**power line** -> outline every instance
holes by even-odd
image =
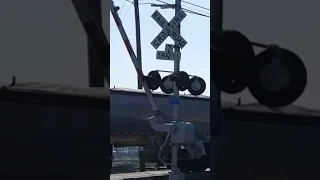
[[[195,4],[182,0],[183,3],[184,1],[184,3],[192,5],[203,9],[211,11],[210,10],[209,8],[206,8],[202,6]]]
[[[121,6],[119,14],[121,14],[121,13],[126,1],[124,0],[122,6]]]
[[[191,10],[185,9],[187,8],[182,8],[185,12],[197,15],[200,15],[201,16],[210,18],[210,16],[205,14],[199,13]]]
[[[209,17],[210,19],[210,15],[205,14],[205,13],[197,11],[192,8],[188,9],[189,8],[181,8],[184,10],[188,13],[205,17]],[[187,4],[191,4],[190,5],[198,7],[203,9],[210,10],[210,9],[204,7],[191,3],[183,1],[181,1]],[[139,2],[139,5],[152,5],[155,3],[147,3]],[[156,1],[169,5],[170,3],[160,0],[156,0]],[[133,1],[128,0],[124,0],[131,3],[132,6],[133,2]],[[194,10],[189,10],[192,9]]]
[[[155,3],[149,3],[143,2],[139,2],[139,5],[150,5]],[[125,0],[133,4],[134,2],[129,0]]]
[[[192,7],[184,5],[186,7],[181,6],[186,9],[187,8],[192,11],[203,14],[206,14],[205,12],[197,10],[195,7]],[[167,0],[173,3],[173,4],[176,3],[172,0]],[[209,15],[205,15],[207,16]]]
[[[194,11],[187,8],[181,8],[184,10],[188,13],[189,13],[202,16],[205,17],[209,17],[210,19],[210,16],[205,14]],[[155,0],[157,1],[165,4],[170,5],[169,3],[161,0]]]
[[[134,3],[130,4],[130,5],[126,13],[123,17],[124,18],[125,18],[127,14],[130,10],[133,4]]]

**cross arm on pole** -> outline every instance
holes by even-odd
[[[158,4],[151,4],[152,7],[160,7],[162,9],[175,8],[175,4],[160,4],[162,5]]]

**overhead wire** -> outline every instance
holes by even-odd
[[[210,9],[208,8],[206,8],[202,6],[192,3],[182,0],[183,3],[189,4],[197,7],[200,8],[210,11]]]
[[[195,8],[187,7],[189,8],[182,7],[182,9],[188,13],[201,16],[204,17],[209,17],[210,19],[210,15],[207,14],[198,10],[193,9]],[[182,2],[202,9],[209,10],[210,12],[210,9],[196,4],[185,1],[182,1]],[[139,5],[153,5],[156,3],[146,2],[139,2]],[[156,0],[156,1],[166,4],[170,5],[170,3],[160,0]],[[131,6],[134,2],[132,0],[124,0],[131,3]],[[131,7],[130,5],[129,9],[125,15],[127,14]],[[172,0],[168,0],[172,2],[174,1]],[[122,6],[123,8],[123,5]],[[193,10],[190,10],[191,9]]]
[[[210,19],[210,15],[207,14],[198,10],[193,9],[195,8],[187,7],[189,8],[182,7],[182,9],[188,13],[201,16],[204,17],[209,17]],[[182,0],[182,2],[202,9],[209,10],[210,12],[210,9],[196,4],[185,1]],[[152,5],[156,3],[146,2],[139,2],[139,5]],[[156,1],[166,4],[170,5],[170,3],[160,0],[156,0]],[[134,2],[132,0],[124,0],[131,3],[131,6]],[[172,0],[168,0],[172,2],[174,1]],[[191,9],[193,10],[190,10]]]
[[[142,5],[151,5],[155,3],[140,2],[137,4]],[[135,2],[128,0],[125,1],[129,2],[133,4]]]
[[[201,11],[198,10],[189,6],[183,5],[184,7],[182,9],[189,12],[190,13],[202,16],[208,17],[209,15],[208,16],[205,12]],[[173,4],[176,3],[172,0],[167,0],[173,3]],[[194,3],[193,7],[195,5]],[[201,5],[200,7],[202,7]]]
[[[187,8],[182,8],[185,12],[197,15],[210,18],[210,15],[208,15],[200,13],[190,10],[186,9]]]
[[[207,15],[203,13],[197,12],[193,10],[191,10],[187,8],[183,8],[185,7],[181,8],[188,13],[195,14],[193,15],[198,15],[204,17],[209,17],[210,19],[210,15]],[[157,1],[165,4],[169,5],[171,4],[162,0],[155,0]]]
[[[119,14],[121,15],[122,10],[125,4],[126,0],[124,0],[122,6],[121,6]]]
[[[131,3],[127,11],[123,17],[124,19],[126,16],[130,10],[133,4],[134,3]]]
[[[182,8],[186,10],[190,12],[189,13],[205,17],[209,17],[211,16],[206,13],[207,12],[200,11],[195,8],[189,7],[185,5],[184,6],[186,7]],[[211,10],[202,6],[200,6],[196,4],[187,2],[188,1],[181,1],[192,6],[194,6],[198,8],[201,8],[207,10]],[[186,8],[187,7],[189,8]]]

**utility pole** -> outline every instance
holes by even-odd
[[[189,122],[185,122],[180,120],[178,109],[179,101],[179,92],[174,81],[174,95],[169,97],[169,104],[173,105],[172,123],[164,123],[167,117],[161,113],[158,106],[153,97],[153,95],[148,85],[131,45],[127,35],[123,27],[117,11],[119,8],[114,6],[113,0],[110,0],[111,9],[110,9],[126,47],[139,77],[142,82],[143,87],[152,109],[155,115],[148,119],[152,128],[156,131],[170,133],[171,135],[172,151],[171,168],[172,172],[169,172],[169,180],[184,180],[184,174],[180,172],[177,166],[178,156],[178,148],[182,145],[194,145],[195,141],[195,129],[193,124]],[[180,61],[181,55],[180,50],[188,43],[180,34],[180,22],[188,15],[182,11],[181,4],[181,0],[176,0],[174,4],[160,5],[157,7],[166,8],[175,8],[175,15],[169,23],[157,10],[151,16],[163,30],[152,40],[151,45],[156,49],[163,43],[166,38],[170,36],[175,42],[175,44],[166,44],[166,51],[157,51],[156,55],[156,59],[167,60]],[[180,63],[174,62],[174,73],[177,74],[180,69]],[[186,131],[188,131],[189,135],[185,135]],[[164,57],[160,55],[165,53]],[[199,151],[195,153],[200,155]],[[168,135],[165,143],[167,143]],[[193,151],[195,148],[191,146]],[[172,51],[174,47],[175,52]]]
[[[178,150],[179,146],[177,144],[173,144],[172,146],[171,157],[171,170],[173,174],[169,176],[169,179],[172,180],[178,179],[180,172],[179,173],[177,168],[178,162]],[[173,113],[172,117],[173,121],[179,121],[179,104],[174,104],[173,107]],[[179,12],[181,9],[181,0],[175,0],[175,15],[177,16]],[[174,61],[174,73],[177,74],[180,70],[180,61]],[[178,100],[179,98],[179,91],[176,85],[176,82],[174,82],[174,94],[173,94]],[[177,43],[176,41],[175,43],[174,52],[180,52],[180,48]],[[176,29],[176,31],[179,35],[181,31],[181,25],[179,24]],[[184,176],[182,175],[181,176],[184,180]]]
[[[88,46],[88,66],[89,86],[92,87],[104,87],[104,76],[100,75],[102,74],[97,71],[98,68],[101,68],[99,62],[99,60],[96,54],[91,42],[89,38],[88,38],[87,42]],[[101,27],[102,25],[102,19],[101,0],[92,0],[88,2],[92,10],[96,17],[96,20]]]
[[[141,42],[140,25],[139,8],[139,4],[138,0],[134,0],[135,17],[136,31],[136,42],[137,54],[137,58],[138,62],[140,65],[140,66],[142,70],[142,65],[141,48]],[[140,79],[139,81],[139,76],[137,76],[138,88],[138,89],[142,89],[142,85]]]
[[[217,178],[218,167],[218,163],[220,139],[219,137],[221,132],[222,126],[223,117],[221,107],[221,92],[213,83],[213,88],[211,89],[212,93],[211,92],[211,97],[213,100],[211,105],[212,109],[211,115],[213,118],[211,122],[210,121],[211,130],[211,134],[212,134],[210,139],[211,143],[210,142],[211,148],[210,146],[211,152],[211,161],[210,159],[211,165],[211,170],[210,168],[211,174],[211,178],[214,180],[218,179]],[[211,8],[212,6],[211,12],[213,12],[211,17],[211,28],[213,28],[213,40],[214,42],[220,33],[221,34],[223,30],[223,0],[212,0],[211,3],[212,3]]]

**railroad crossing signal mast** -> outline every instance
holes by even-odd
[[[174,60],[174,74],[177,74],[180,70],[180,65],[181,55],[180,48],[182,48],[188,43],[180,34],[181,27],[180,24],[182,20],[186,17],[186,13],[181,9],[181,0],[176,0],[175,5],[167,7],[170,8],[175,7],[175,15],[170,22],[167,22],[165,18],[157,11],[154,12],[151,17],[162,27],[162,30],[155,38],[151,43],[151,44],[156,50],[165,40],[169,36],[175,41],[175,45],[166,44],[165,51],[157,51],[156,55],[157,59],[168,60]],[[181,147],[177,144],[172,144],[171,159],[171,169],[172,171],[169,176],[169,179],[184,179],[184,174],[180,173],[177,167],[178,155],[178,148]],[[169,104],[173,104],[173,109],[172,120],[177,122],[180,121],[179,114],[179,90],[177,87],[176,81],[173,81],[173,92],[174,90],[173,96],[169,96]],[[161,7],[169,6],[165,5]],[[174,52],[172,51],[174,46]]]
[[[110,10],[113,16],[118,28],[129,54],[140,80],[150,104],[152,109],[155,115],[149,119],[151,127],[156,131],[167,132],[168,134],[164,144],[165,145],[169,137],[169,133],[171,134],[172,154],[172,163],[171,161],[172,172],[168,174],[170,180],[184,180],[184,174],[180,172],[177,166],[178,153],[178,149],[181,145],[185,145],[190,148],[191,146],[187,146],[189,145],[195,144],[195,132],[193,124],[188,122],[184,122],[180,120],[178,112],[179,104],[179,91],[174,82],[174,96],[171,96],[170,101],[174,106],[173,114],[172,118],[169,118],[162,113],[159,109],[154,99],[150,89],[147,83],[147,76],[144,75],[142,71],[141,66],[134,52],[117,12],[119,9],[119,7],[115,7],[112,0],[110,0]],[[180,52],[180,48],[183,48],[187,42],[181,37],[180,32],[180,22],[184,19],[186,15],[181,9],[181,0],[176,0],[175,8],[176,10],[175,16],[169,23],[165,21],[158,23],[163,29],[155,39],[150,43],[157,49],[161,45],[168,36],[172,37],[175,41],[175,52],[172,51],[172,45],[167,45],[166,51],[161,53],[171,55],[175,54],[179,58],[172,58],[172,60],[179,59],[174,61],[174,67],[175,73],[179,73],[179,61],[181,56]],[[153,15],[156,16],[156,13],[161,19],[161,14],[156,11]],[[196,156],[199,151],[194,151]],[[195,147],[197,149],[197,143]],[[155,19],[157,21],[155,16],[154,20]],[[164,21],[165,19],[162,17]]]
[[[172,149],[171,156],[172,156],[171,165],[172,174],[170,174],[170,178],[168,179],[184,179],[184,175],[178,172],[177,166],[178,156],[178,150],[179,146],[175,144],[172,145]],[[181,10],[181,0],[176,0],[175,3],[175,17],[173,18],[180,17],[181,15],[181,19],[185,13]],[[173,115],[172,114],[173,120],[179,121],[179,104],[174,104]],[[176,85],[176,82],[174,82],[174,94],[173,98],[176,98],[179,102],[179,91]],[[180,70],[180,61],[174,61],[174,73],[178,73]],[[175,38],[174,33],[179,39],[179,36],[183,39],[180,35],[181,30],[180,27],[180,23],[179,23],[176,29],[176,34],[174,31],[172,34],[173,38]],[[175,41],[175,47],[174,49],[176,53],[180,53],[180,47],[179,48],[180,43],[177,41]],[[183,42],[185,42],[184,45],[186,44],[186,41],[180,40]],[[194,136],[194,132],[190,132],[193,133]],[[182,49],[183,47],[183,46],[181,47]]]

